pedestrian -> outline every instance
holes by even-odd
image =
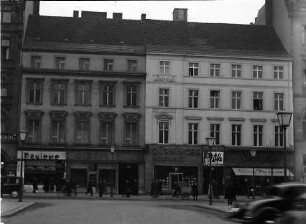
[[[192,186],[192,193],[191,191],[193,198],[193,200],[198,200],[198,188],[196,183],[193,183]]]
[[[93,195],[92,183],[89,181],[87,187],[87,192],[86,190],[85,194],[86,196],[89,192],[90,193],[92,197]]]
[[[104,180],[100,179],[98,184],[99,196],[100,197],[102,197],[104,193]]]
[[[44,182],[44,184],[43,188],[46,193],[50,192],[49,191],[49,180],[47,177]]]
[[[127,198],[130,197],[131,191],[131,187],[129,181],[130,180],[126,180],[125,188],[126,190],[126,196]]]
[[[74,178],[71,182],[71,187],[72,193],[73,191],[76,196],[77,194],[77,184],[75,179]]]
[[[228,200],[228,205],[232,205],[233,202],[235,198],[235,193],[233,185],[230,183],[227,187],[226,189],[225,198],[229,199]]]
[[[33,193],[37,193],[36,192],[38,189],[38,182],[36,177],[35,176],[32,184],[33,186]]]

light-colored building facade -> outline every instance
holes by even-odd
[[[296,180],[306,182],[306,71],[306,27],[306,0],[284,0],[278,1],[272,0],[268,0],[263,8],[259,11],[256,23],[259,24],[268,25],[274,27],[274,28],[287,51],[290,53],[293,59],[293,71],[292,75],[293,87],[294,134],[295,156],[295,172]]]
[[[103,31],[89,35],[85,32],[78,35],[78,31],[85,26],[93,30],[97,30],[95,26],[109,27],[124,23],[113,19],[106,20],[106,15],[83,12],[81,17],[75,12],[73,17],[30,17],[23,50],[22,93],[20,121],[20,127],[28,131],[26,142],[22,151],[19,151],[19,158],[25,161],[24,169],[26,186],[30,184],[35,176],[39,182],[53,189],[63,179],[75,181],[79,187],[85,189],[90,182],[94,188],[100,179],[105,181],[105,186],[109,193],[112,179],[115,193],[125,193],[126,180],[133,184],[133,193],[137,193],[143,188],[144,162],[144,134],[145,64],[145,57],[144,48],[138,44],[139,35],[135,35],[131,38],[118,35],[118,39],[112,38],[108,39]],[[112,32],[104,31],[109,35],[113,37],[117,34],[121,34],[121,27],[113,27]],[[86,23],[89,18],[98,20],[89,27]],[[126,24],[127,30],[132,26]],[[70,32],[66,33],[67,28]],[[115,150],[112,154],[111,149]]]
[[[260,37],[254,39],[248,35],[254,32],[270,32],[271,39],[277,38],[272,29],[256,26],[225,24],[195,24],[177,20],[162,22],[146,22],[144,30],[153,33],[155,28],[161,28],[160,35],[167,33],[167,37],[157,42],[159,35],[147,38],[147,47],[146,66],[147,70],[146,93],[146,136],[145,140],[149,150],[146,156],[146,184],[153,178],[161,181],[165,190],[175,182],[191,183],[196,181],[201,193],[207,193],[209,173],[206,161],[208,150],[205,137],[215,137],[217,143],[213,150],[213,154],[218,161],[213,162],[213,181],[215,194],[223,194],[225,187],[230,181],[234,182],[238,194],[245,194],[250,183],[264,187],[269,186],[271,181],[278,182],[283,180],[283,141],[276,115],[277,111],[292,111],[292,64],[291,59],[281,45],[277,45],[274,52],[265,45],[265,40]],[[291,125],[287,132],[288,161],[293,156],[293,130]],[[294,162],[287,162],[292,177]],[[259,41],[257,49],[252,49],[252,41]],[[237,30],[237,36],[233,36],[226,30]],[[228,39],[228,45],[219,46],[224,39]],[[256,149],[256,156],[252,158],[250,152]],[[244,45],[242,49],[236,46],[245,44],[247,38],[249,45]],[[243,30],[249,34],[245,36],[238,34]],[[171,36],[171,30],[176,33],[177,37]],[[271,180],[271,168],[275,172]],[[200,33],[209,30],[210,34]],[[185,43],[180,37],[188,39]],[[193,29],[201,30],[197,34]],[[217,30],[221,33],[216,34],[213,30]],[[236,43],[239,36],[241,43]],[[212,42],[219,38],[220,42]],[[251,180],[254,174],[256,179]]]

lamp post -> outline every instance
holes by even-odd
[[[22,202],[23,195],[24,181],[24,177],[23,179],[24,174],[23,170],[24,166],[23,148],[23,144],[26,138],[27,132],[27,131],[22,130],[20,131],[19,132],[19,136],[21,151],[21,163],[20,174],[21,178],[19,194],[19,202]]]
[[[253,199],[255,199],[255,188],[256,190],[255,183],[255,173],[254,166],[253,164],[253,168],[252,183],[252,188],[250,189],[253,189],[252,194]],[[252,160],[254,158],[256,158],[256,149],[251,149],[250,153],[251,155]]]
[[[213,204],[213,200],[212,183],[212,168],[211,164],[212,156],[212,147],[215,143],[215,138],[211,137],[207,137],[206,140],[206,144],[208,145],[209,149],[209,189],[208,187],[209,191],[208,193],[209,201],[209,205],[212,205]]]
[[[283,137],[284,149],[284,181],[287,181],[287,172],[286,155],[286,130],[290,125],[291,120],[292,116],[292,113],[290,112],[278,112],[277,115],[278,121],[280,126],[283,131],[284,135]]]
[[[112,165],[111,174],[111,197],[113,197],[113,178],[114,180],[113,175],[113,155],[115,151],[115,146],[111,146],[110,150],[111,150],[112,159],[112,163],[111,167]]]

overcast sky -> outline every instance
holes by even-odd
[[[145,13],[147,19],[165,20],[172,20],[172,13],[174,8],[188,8],[188,21],[191,22],[226,23],[247,24],[254,22],[258,11],[264,4],[265,0],[203,0],[201,1],[41,1],[40,8],[40,15],[60,16],[73,17],[73,10],[84,11],[92,11],[107,12],[107,18],[112,18],[113,11],[123,13],[123,19],[133,19],[140,20],[142,13]]]

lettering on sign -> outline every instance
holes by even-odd
[[[210,164],[210,157],[211,159],[211,164],[212,166],[216,166],[223,165],[224,161],[224,152],[203,152],[203,162],[205,166],[209,166]]]
[[[19,151],[17,155],[18,160],[19,159],[30,160],[66,160],[66,153],[64,152],[59,152],[43,151],[45,152],[37,151],[23,151],[23,157],[22,155],[20,151]]]

